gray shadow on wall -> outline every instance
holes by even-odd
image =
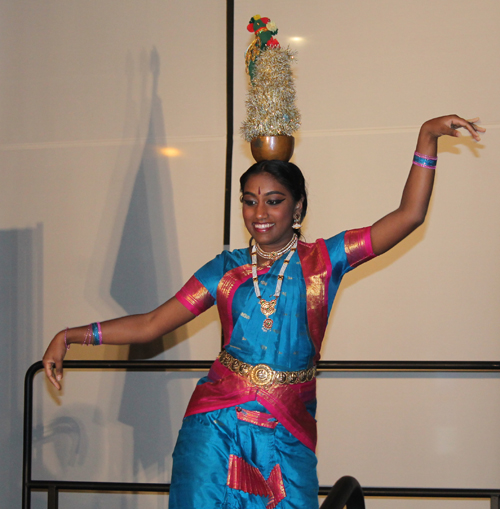
[[[21,500],[23,412],[23,380],[25,372],[32,363],[41,357],[43,317],[43,226],[39,223],[35,228],[0,230],[0,349],[2,353],[2,367],[0,371],[0,448],[0,498],[2,507],[20,507]]]
[[[114,300],[129,314],[143,313],[152,310],[162,303],[162,296],[173,291],[172,279],[179,273],[180,264],[172,189],[166,159],[158,150],[166,144],[162,102],[157,93],[159,73],[159,56],[155,48],[151,53],[150,68],[153,75],[153,85],[148,133],[135,179],[120,242],[110,287],[110,293]],[[128,358],[152,358],[169,347],[159,339],[152,346],[131,348],[137,352]],[[170,218],[166,229],[165,217]]]
[[[145,313],[161,305],[166,295],[172,295],[179,286],[180,264],[172,191],[167,160],[160,152],[160,148],[167,146],[162,102],[158,94],[158,83],[160,71],[159,53],[153,48],[150,57],[150,69],[153,75],[153,85],[148,134],[133,187],[120,242],[110,287],[110,293],[114,300],[129,314]],[[171,429],[171,419],[168,401],[168,377],[163,377],[164,383],[152,383],[146,372],[139,377],[127,373],[119,413],[119,421],[133,428],[133,470],[136,480],[141,468],[145,471],[154,466],[161,478],[165,472],[165,455],[172,450],[175,433]],[[178,331],[145,345],[131,345],[127,359],[148,359],[164,357],[164,352],[186,337],[185,332]]]

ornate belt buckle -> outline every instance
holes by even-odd
[[[257,386],[264,386],[268,385],[272,383],[274,378],[274,373],[272,369],[268,366],[264,364],[258,364],[252,368],[249,374],[249,378],[252,383]]]

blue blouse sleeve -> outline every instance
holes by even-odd
[[[354,229],[343,232],[325,241],[329,253],[332,266],[332,274],[334,273],[341,277],[346,273],[376,256],[373,250],[371,242],[371,227],[364,227],[366,228]]]
[[[324,240],[329,254],[332,267],[332,278],[339,281],[343,275],[350,271],[352,268],[348,261],[344,242],[345,232],[341,232],[333,237]]]
[[[226,253],[224,252],[215,257],[214,259],[207,263],[197,271],[196,271],[194,275],[199,281],[208,291],[213,298],[216,299],[217,287],[225,272],[226,258]]]
[[[332,266],[332,272],[330,282],[328,286],[328,314],[330,311],[343,276],[357,266],[367,261],[375,256],[372,249],[370,234],[370,227],[354,230],[349,230],[338,234],[324,241],[329,255]]]

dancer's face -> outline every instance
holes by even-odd
[[[243,191],[242,202],[243,219],[246,227],[250,234],[264,251],[275,251],[285,246],[291,239],[293,232],[292,226],[293,222],[293,216],[295,212],[301,213],[303,201],[295,202],[289,190],[268,173],[265,172],[251,176],[248,180]]]

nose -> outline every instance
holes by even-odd
[[[267,208],[265,202],[262,202],[257,204],[256,213],[256,215],[259,219],[266,218],[268,214],[267,212]]]

